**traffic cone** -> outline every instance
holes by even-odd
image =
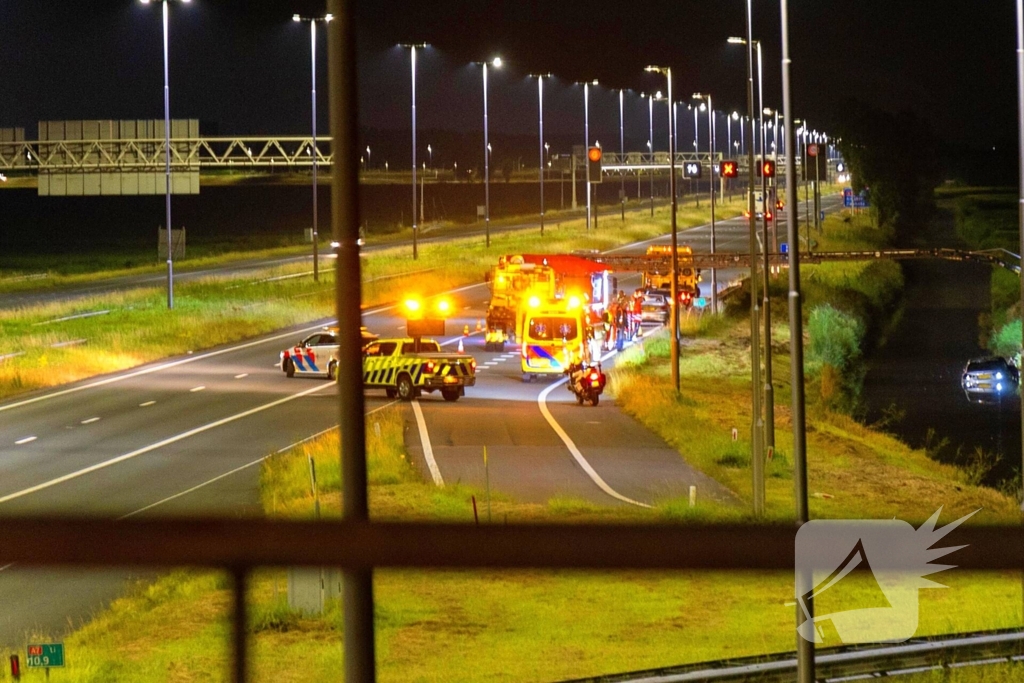
[[[469,336],[470,332],[469,331],[469,327],[467,323],[464,327],[463,335],[465,336]]]
[[[478,320],[476,326],[476,332],[481,332],[482,330],[482,321]]]
[[[458,345],[458,353],[461,354],[465,352],[464,347],[463,341],[460,337]]]

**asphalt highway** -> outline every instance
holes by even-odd
[[[258,463],[266,456],[336,425],[336,386],[323,380],[286,378],[278,366],[278,352],[329,321],[325,320],[217,349],[193,353],[121,373],[29,395],[0,404],[0,516],[31,514],[81,514],[120,518],[133,515],[181,514],[228,515],[258,513]],[[693,484],[701,497],[736,500],[728,490],[689,466],[673,449],[620,411],[610,399],[597,408],[578,406],[564,386],[522,382],[516,348],[501,354],[483,352],[480,334],[462,338],[457,331],[483,320],[489,293],[483,282],[450,293],[457,313],[450,321],[444,347],[454,350],[460,338],[479,363],[478,382],[458,404],[445,403],[438,395],[424,395],[416,412],[406,405],[406,445],[427,479],[483,484],[482,447],[488,445],[491,487],[526,501],[545,501],[556,495],[612,505],[649,505],[665,498],[685,495]],[[7,566],[0,571],[0,645],[21,646],[30,630],[56,634],[77,623],[123,591],[124,581],[136,573],[39,571]],[[366,310],[363,323],[382,336],[404,335],[404,322],[391,307]],[[746,251],[746,221],[733,218],[716,226],[719,251]],[[696,251],[705,250],[710,228],[702,226],[682,233]],[[379,391],[368,391],[365,408],[370,412],[392,403]],[[619,276],[621,288],[635,287],[635,274]],[[660,238],[633,247],[639,249],[668,239]]]

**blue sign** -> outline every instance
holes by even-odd
[[[843,188],[843,204],[845,208],[851,208],[853,205],[853,193],[852,188]]]
[[[852,208],[868,208],[869,204],[867,198],[859,195],[852,198]]]
[[[784,254],[788,254],[789,252],[788,247],[788,243],[784,242],[783,242],[781,243],[780,244],[780,253]]]
[[[693,300],[693,305],[699,308],[703,308],[707,306],[707,301],[705,297],[699,297]]]

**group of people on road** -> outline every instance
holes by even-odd
[[[642,336],[641,320],[642,314],[643,290],[637,289],[631,297],[624,291],[615,290],[610,303],[602,313],[592,313],[592,318],[589,322],[593,334],[592,341],[594,345],[592,355],[599,357],[601,351],[614,349],[621,350],[625,342]]]

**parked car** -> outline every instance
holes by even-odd
[[[641,303],[641,321],[667,324],[670,317],[670,306],[669,301],[664,295],[656,293],[646,293]]]
[[[1019,370],[1007,359],[1000,357],[986,357],[969,361],[963,370],[961,384],[967,398],[971,403],[988,404],[996,403],[1007,397],[1016,395],[1020,381]]]

